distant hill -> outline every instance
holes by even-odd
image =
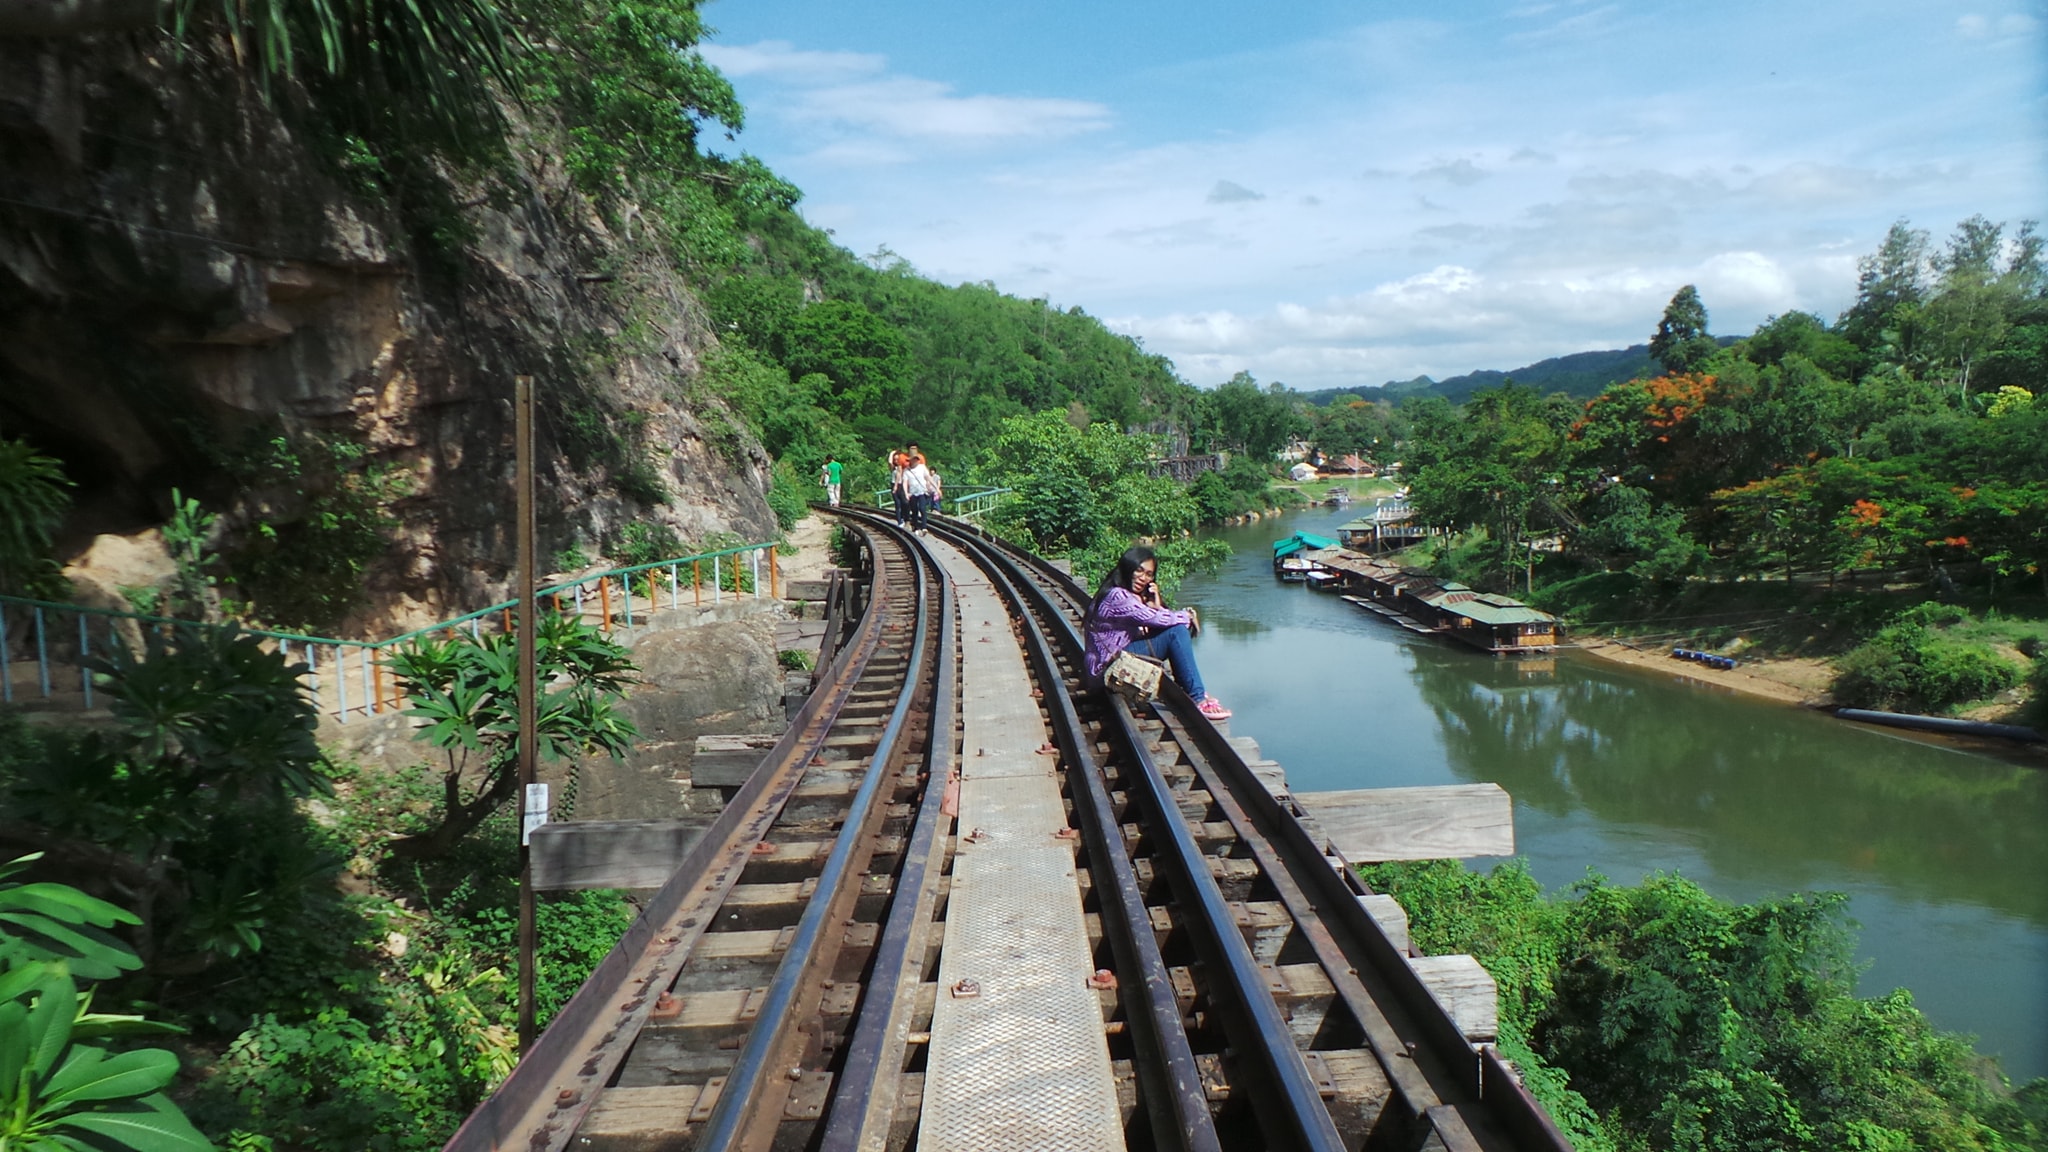
[[[1625,349],[1581,352],[1548,359],[1507,371],[1479,370],[1440,381],[1424,376],[1374,387],[1324,389],[1301,394],[1313,404],[1326,405],[1333,396],[1346,392],[1368,398],[1398,400],[1411,395],[1436,394],[1460,404],[1479,390],[1497,386],[1509,379],[1547,394],[1561,391],[1578,398],[1591,398],[1611,384],[1659,374],[1660,368],[1643,343]]]

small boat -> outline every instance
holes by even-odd
[[[1303,582],[1312,590],[1327,590],[1335,588],[1342,579],[1342,574],[1325,568],[1317,568],[1306,573],[1303,578]]]
[[[1276,571],[1280,579],[1285,582],[1302,582],[1310,576],[1318,573],[1322,570],[1313,562],[1301,556],[1290,556],[1282,559],[1277,564]]]

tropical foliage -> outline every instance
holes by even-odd
[[[71,484],[58,461],[39,452],[25,440],[0,440],[0,593],[44,595],[52,591],[57,568],[50,554],[53,537],[70,505]]]
[[[73,976],[98,981],[141,966],[139,957],[107,930],[140,922],[132,913],[61,883],[14,880],[41,857],[34,853],[0,866],[0,1148],[73,1152],[81,1148],[108,1147],[136,1152],[195,1152],[212,1147],[163,1093],[179,1072],[179,1058],[167,1049],[116,1050],[124,1038],[178,1031],[137,1017],[92,1012],[92,991],[80,992]]]
[[[442,855],[512,798],[518,785],[518,690],[516,633],[469,635],[458,630],[445,639],[424,639],[390,656],[389,664],[412,704],[407,713],[425,722],[415,737],[443,750],[442,819],[433,829],[395,843],[394,850],[408,856]],[[626,751],[639,733],[617,704],[636,671],[624,648],[579,618],[551,612],[542,615],[535,635],[537,678],[542,690],[537,706],[537,756],[550,761],[601,753],[617,757]]]
[[[1518,862],[1482,875],[1453,862],[1370,866],[1368,882],[1398,898],[1409,913],[1412,939],[1425,953],[1467,952],[1476,956],[1499,982],[1501,1049],[1522,1067],[1526,1081],[1583,1150],[1680,1147],[1718,1152],[1862,1148],[2021,1149],[2039,1147],[2048,1134],[2048,1079],[2017,1091],[1982,1066],[1965,1039],[1935,1032],[1904,990],[1857,998],[1843,896],[1797,895],[1738,905],[1716,899],[1680,876],[1655,876],[1629,888],[1591,877],[1560,897],[1546,897]]]

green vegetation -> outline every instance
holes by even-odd
[[[807,650],[795,649],[785,649],[778,652],[778,665],[783,669],[797,671],[811,671],[815,666],[815,655]]]
[[[1580,1149],[1831,1150],[1849,1148],[2021,1149],[2048,1141],[2048,1078],[2016,1091],[1971,1051],[1967,1039],[1936,1033],[1903,989],[1867,999],[1854,996],[1850,933],[1841,895],[1797,895],[1734,906],[1679,877],[1660,874],[1628,888],[1592,878],[1548,899],[1518,862],[1482,875],[1453,862],[1371,865],[1362,871],[1374,888],[1394,895],[1408,911],[1413,942],[1427,954],[1470,952],[1500,984],[1500,1046]]]
[[[37,1152],[69,1152],[81,1148],[109,1148],[142,1152],[199,1152],[211,1146],[163,1092],[179,1071],[179,1059],[169,1050],[150,1048],[119,1049],[125,1037],[171,1033],[179,1029],[136,1016],[93,1013],[91,990],[81,994],[73,976],[99,981],[141,966],[133,950],[108,934],[108,929],[139,922],[133,914],[62,883],[13,881],[41,855],[33,854],[0,866],[0,1148]]]
[[[1645,617],[1679,585],[1772,580],[1785,600],[1807,599],[1801,588],[1822,585],[1864,624],[1846,637],[1869,636],[1883,621],[1865,615],[1873,584],[1911,592],[1889,598],[1892,613],[1934,596],[2011,616],[2040,616],[2048,590],[2048,407],[2035,398],[2048,392],[2048,272],[2031,221],[2013,230],[1973,216],[1936,252],[1924,234],[1899,223],[1860,268],[1857,300],[1834,326],[1803,312],[1771,318],[1749,337],[1725,345],[1707,335],[1705,307],[1689,285],[1675,296],[1650,347],[1667,373],[1611,386],[1587,403],[1511,384],[1477,393],[1460,409],[1435,396],[1408,401],[1397,412],[1407,423],[1401,448],[1421,517],[1468,533],[1430,557],[1444,573],[1482,584],[1522,586],[1544,603],[1569,610],[1603,598],[1608,617]],[[1846,661],[1840,690],[1855,701],[1937,709],[1997,694],[2026,676],[2024,660],[1995,648],[2022,635],[1962,637],[1904,619]],[[1624,583],[1637,603],[1618,603]]]
[[[423,639],[390,656],[388,663],[413,705],[407,712],[426,723],[415,737],[444,750],[440,820],[431,830],[393,842],[392,851],[404,857],[442,856],[514,796],[518,783],[516,737],[518,732],[516,638],[512,633],[469,634],[457,630],[446,640]],[[599,752],[616,757],[625,753],[639,732],[615,706],[636,671],[625,649],[579,618],[551,613],[542,616],[536,635],[536,672],[542,689],[538,703],[537,754],[546,761],[572,759]]]
[[[100,1002],[142,1005],[192,1034],[183,1054],[208,1068],[183,1103],[203,1130],[236,1148],[434,1149],[512,1064],[515,827],[509,812],[489,804],[509,751],[506,646],[455,642],[415,654],[415,701],[433,722],[429,739],[472,761],[457,775],[424,766],[385,776],[327,763],[312,741],[312,715],[294,667],[233,630],[189,628],[149,637],[142,659],[118,652],[98,670],[115,722],[82,730],[0,719],[0,842],[42,850],[36,884],[0,883],[0,1017],[26,1010],[42,1044],[34,1071],[0,1077],[1,1123],[67,1124],[118,1140],[85,1105],[175,1137],[178,1114],[158,1094],[178,1065],[169,1055],[107,1056],[126,1088],[99,1098],[65,1093],[96,1055],[66,1056],[48,1005],[81,1003],[48,967],[102,982]],[[632,733],[611,708],[626,667],[616,651],[558,623],[544,649],[544,674],[556,678],[543,709],[544,755],[618,750]],[[546,940],[536,971],[543,1020],[566,1000],[631,919],[632,909],[614,892],[542,898],[539,914]],[[144,1029],[134,1018],[80,1015],[70,1043],[92,1046]],[[120,899],[119,907],[66,897],[53,886],[68,881]],[[148,1143],[143,1133],[128,1145],[140,1150],[203,1147],[203,1140]],[[3,1050],[23,1032],[0,1026],[0,1069],[22,1069]]]
[[[62,590],[57,566],[50,553],[54,535],[70,506],[72,482],[65,476],[58,460],[41,455],[25,440],[0,440],[0,593],[44,597]]]
[[[254,521],[238,546],[224,557],[226,573],[250,610],[259,620],[311,629],[330,627],[367,601],[365,578],[370,563],[386,551],[399,522],[391,507],[412,492],[412,475],[394,465],[371,462],[363,445],[341,437],[280,434],[229,460],[226,469],[236,479]],[[180,561],[181,581],[188,565]]]

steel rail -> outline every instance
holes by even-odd
[[[1143,803],[1154,830],[1155,856],[1165,864],[1182,908],[1191,914],[1191,934],[1208,972],[1211,996],[1224,1010],[1225,1028],[1242,1066],[1252,1074],[1252,1107],[1270,1147],[1344,1152],[1345,1145],[1251,948],[1245,940],[1170,787],[1158,769],[1128,707],[1119,698],[1105,698],[1115,737],[1127,762],[1126,789]],[[1073,618],[1055,602],[1049,590],[1006,553],[991,552],[1006,581],[1057,621],[1062,640],[1076,657],[1085,648]],[[1045,644],[1042,630],[1034,639]]]
[[[694,1146],[699,1152],[718,1152],[745,1147],[766,1147],[768,1142],[754,1127],[765,1119],[770,1129],[780,1116],[763,1116],[762,1104],[774,1102],[770,1081],[786,1094],[790,1079],[772,1073],[786,1068],[800,997],[813,988],[820,965],[833,959],[834,949],[819,947],[830,925],[843,928],[859,885],[847,886],[848,877],[859,878],[851,865],[861,845],[871,837],[877,797],[894,776],[889,767],[917,694],[915,680],[931,647],[927,617],[929,563],[904,529],[882,528],[907,549],[915,577],[915,617],[904,687],[878,739],[835,841],[816,881],[816,892],[806,906],[724,1088],[698,1131]]]
[[[1177,684],[1168,683],[1152,708],[1179,736],[1194,771],[1286,907],[1385,1070],[1410,1120],[1433,1128],[1447,1148],[1528,1148],[1568,1152],[1571,1146],[1546,1113],[1489,1049],[1476,1050],[1357,898],[1368,893],[1349,867],[1335,868],[1301,820],[1302,812],[1292,799],[1275,796],[1257,778],[1241,755],[1211,724],[1199,723],[1196,705]]]
[[[751,850],[775,823],[880,643],[882,628],[877,596],[872,598],[855,631],[783,735],[619,941],[498,1088],[465,1121],[444,1147],[445,1152],[493,1152],[515,1148],[530,1152],[561,1152],[645,1025],[660,992],[667,988],[709,925],[712,913],[739,879]],[[884,567],[876,564],[875,583],[885,582]]]
[[[1448,1149],[1507,1147],[1568,1152],[1572,1144],[1491,1045],[1475,1048],[1357,898],[1370,893],[1339,855],[1336,868],[1302,820],[1306,813],[1289,797],[1274,796],[1236,750],[1175,683],[1166,682],[1154,710],[1178,736],[1198,777],[1278,894],[1375,1052],[1411,1121],[1429,1126]],[[1075,606],[1086,599],[1085,589],[1072,577],[1036,557],[996,542],[1020,569],[1035,571],[1039,583],[1061,590]],[[1384,1139],[1376,1127],[1372,1143]]]
[[[959,702],[956,592],[944,566],[933,565],[939,591],[936,673],[925,762],[926,782],[879,937],[869,976],[826,1112],[819,1152],[859,1152],[883,1147],[895,1117],[895,1076],[900,1073],[921,973],[916,950],[929,931],[946,857],[940,834],[953,820],[943,812],[944,794],[959,763],[955,732]],[[869,518],[862,514],[840,513],[851,518]]]
[[[1025,652],[1046,688],[1045,699],[1068,774],[1092,869],[1108,871],[1110,884],[1095,884],[1099,914],[1121,971],[1139,976],[1135,1006],[1125,981],[1126,1013],[1137,1051],[1149,1058],[1135,1061],[1156,1147],[1201,1152],[1222,1147],[1174,988],[1155,933],[1100,763],[1075,708],[1049,638],[1028,606],[1019,580],[1004,568],[1007,558],[971,535],[961,534],[949,538],[983,568],[1020,622],[1026,636]]]

